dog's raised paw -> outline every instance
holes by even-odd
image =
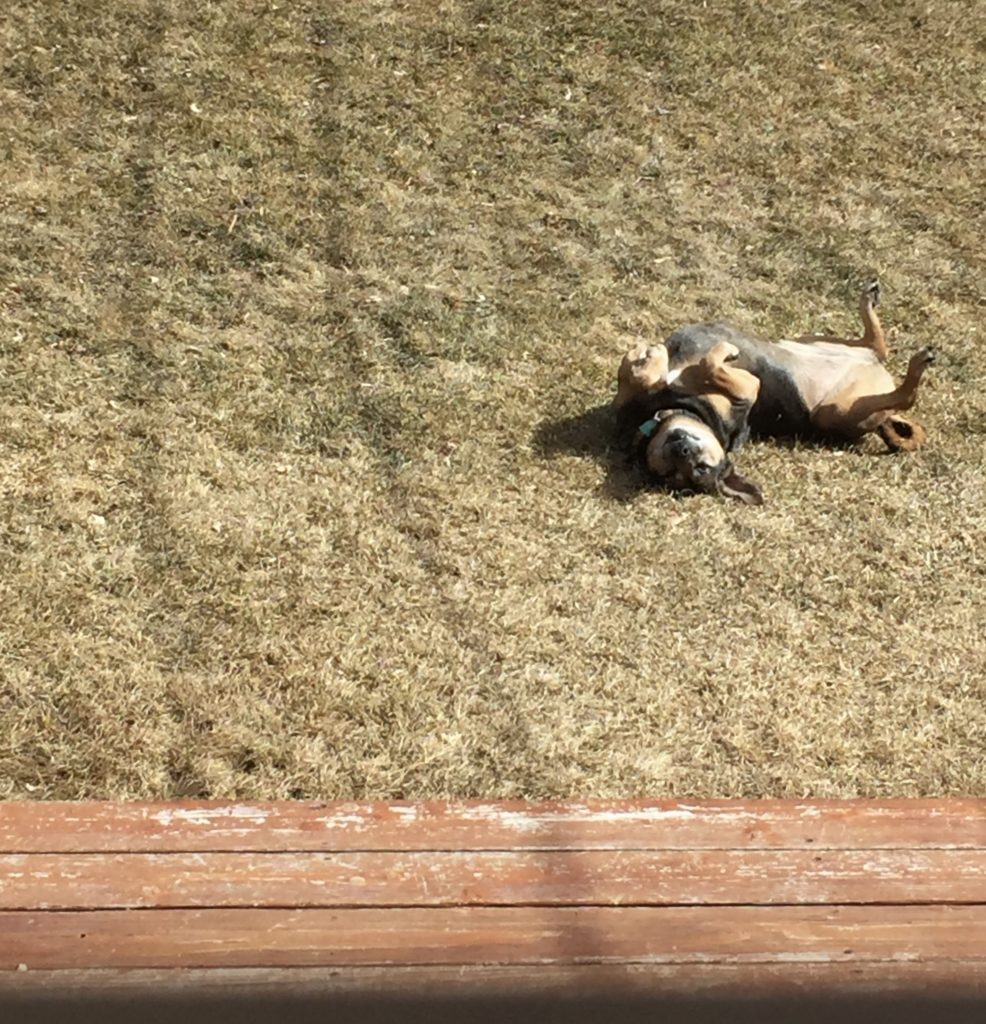
[[[865,287],[865,294],[870,303],[875,307],[880,304],[881,290],[881,286],[878,279],[874,279]]]
[[[914,353],[911,360],[913,364],[925,367],[932,365],[937,360],[937,353],[934,348],[927,346]]]

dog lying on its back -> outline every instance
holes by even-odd
[[[761,489],[737,473],[728,455],[741,447],[751,429],[764,436],[811,436],[838,441],[853,441],[875,431],[892,450],[916,450],[927,437],[921,425],[901,415],[913,406],[924,370],[935,360],[932,350],[924,347],[912,356],[903,383],[897,385],[883,364],[888,353],[885,334],[875,311],[881,294],[878,282],[864,288],[860,308],[864,331],[860,339],[809,336],[770,343],[720,323],[689,325],[674,332],[664,344],[636,347],[623,358],[614,405],[621,428],[636,431],[636,442],[649,469],[668,486],[720,493],[749,503],[762,504]]]

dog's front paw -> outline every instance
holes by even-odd
[[[651,345],[640,343],[625,354],[618,372],[618,391],[615,400],[617,407],[625,404],[635,396],[655,389],[661,386],[668,371],[668,353],[664,344]]]
[[[881,286],[878,279],[875,279],[865,286],[864,294],[871,306],[875,307],[879,305],[881,296]]]
[[[736,345],[726,341],[720,341],[712,347],[703,359],[706,368],[711,368],[727,362],[733,362],[738,358],[740,351]]]
[[[633,375],[637,377],[653,378],[666,372],[668,361],[668,354],[665,345],[649,345],[641,344],[628,354],[628,358]]]
[[[637,365],[644,365],[656,359],[660,361],[663,355],[662,347],[654,346],[642,346],[637,351],[637,356],[635,361]]]

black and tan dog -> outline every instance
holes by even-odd
[[[930,348],[921,349],[912,356],[902,384],[897,385],[883,364],[887,354],[886,337],[876,312],[880,291],[876,281],[863,290],[860,307],[864,334],[858,339],[808,336],[770,343],[723,324],[697,324],[678,329],[664,344],[638,346],[625,356],[618,372],[618,389],[614,403],[621,428],[637,431],[635,440],[649,469],[668,486],[720,493],[751,503],[762,503],[761,490],[737,472],[729,455],[740,448],[750,431],[767,436],[809,436],[837,441],[853,441],[875,431],[892,450],[915,450],[925,441],[924,428],[901,415],[913,406],[921,376],[935,358]]]

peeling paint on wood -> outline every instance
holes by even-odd
[[[177,824],[207,827],[232,820],[247,820],[251,825],[262,826],[267,822],[267,815],[260,807],[247,805],[231,805],[233,806],[167,807],[149,813],[147,818],[157,821],[165,829]]]
[[[986,800],[884,801],[823,801],[813,805],[800,801],[687,801],[590,802],[530,805],[512,802],[338,804],[290,802],[249,805],[200,802],[161,804],[8,803],[0,806],[0,852],[147,852],[281,850],[340,852],[347,850],[436,850],[608,848],[627,849],[853,849],[986,848]]]
[[[986,972],[986,801],[680,801],[525,803],[342,803],[0,804],[0,968],[19,975],[78,969],[383,969],[388,971],[454,969],[463,976],[496,968],[575,971],[598,967],[691,971],[726,966],[748,973],[867,967],[887,977],[937,964],[954,980],[956,970]]]

